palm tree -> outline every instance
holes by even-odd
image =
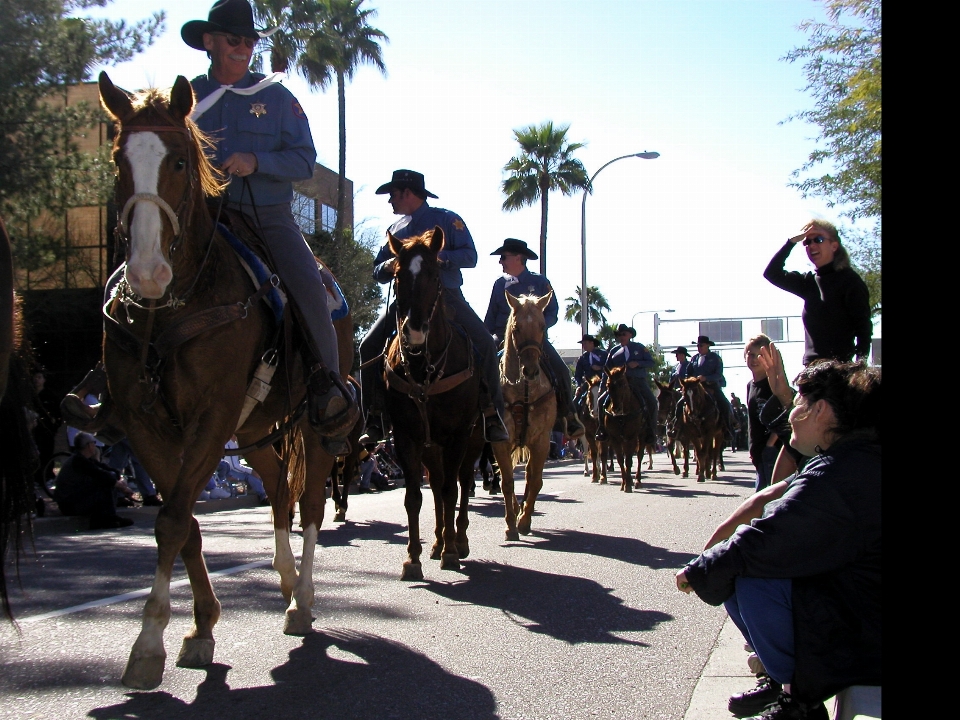
[[[595,337],[596,336],[602,347],[608,348],[615,345],[619,345],[619,342],[616,337],[616,332],[617,324],[603,322],[597,330]]]
[[[320,29],[307,38],[304,51],[298,61],[298,69],[312,87],[324,89],[335,79],[338,94],[339,136],[339,172],[336,227],[334,233],[337,238],[342,236],[344,225],[346,156],[345,83],[352,78],[359,65],[370,64],[386,75],[381,48],[377,41],[389,42],[389,38],[382,31],[369,25],[369,20],[375,16],[377,11],[373,9],[361,9],[364,0],[314,0],[315,10],[323,18]]]
[[[566,135],[570,125],[554,127],[552,120],[537,126],[531,125],[513,132],[522,152],[510,160],[503,168],[510,176],[502,183],[502,192],[507,196],[501,208],[506,211],[516,210],[534,204],[539,198],[541,207],[540,252],[540,273],[546,276],[547,258],[546,246],[549,192],[555,189],[568,196],[589,186],[589,177],[581,161],[572,157],[572,153],[582,147],[584,143],[567,143]]]
[[[596,286],[587,286],[587,293],[588,319],[593,325],[601,326],[606,323],[606,317],[604,311],[609,312],[611,309],[607,300]],[[565,298],[566,304],[564,317],[566,321],[582,324],[581,307],[581,288],[577,286],[575,296]]]
[[[319,23],[322,17],[310,12],[310,3],[299,0],[253,0],[252,5],[255,22],[263,28],[277,28],[262,44],[269,48],[271,71],[286,73],[303,51],[305,37],[319,30]],[[259,70],[262,64],[262,56],[258,55],[255,61],[255,69]]]

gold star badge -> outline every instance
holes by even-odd
[[[458,218],[453,221],[453,225],[456,230],[461,231],[465,229],[465,225],[461,219]]]
[[[265,103],[261,102],[253,102],[251,104],[250,113],[255,115],[258,119],[260,116],[265,115],[267,111]]]

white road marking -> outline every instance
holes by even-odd
[[[152,589],[150,587],[62,609],[17,620],[19,624],[33,623],[74,613],[98,607],[119,603],[149,595]],[[225,576],[234,574],[248,570],[271,565],[272,561],[268,559],[250,563],[210,573],[209,577]],[[189,579],[184,578],[170,583],[170,590],[189,584]]]

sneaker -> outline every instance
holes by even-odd
[[[791,695],[781,691],[775,703],[767,708],[758,715],[748,718],[748,720],[830,720],[830,715],[823,703],[811,704],[801,703],[793,699]]]
[[[782,689],[781,685],[766,674],[757,674],[757,683],[753,689],[731,696],[728,702],[728,710],[736,717],[745,717],[753,715],[776,703]]]

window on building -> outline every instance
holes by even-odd
[[[761,319],[761,332],[766,335],[772,340],[778,342],[782,341],[784,337],[783,327],[784,323],[782,318],[768,318],[766,319]]]
[[[699,322],[699,334],[708,336],[713,341],[717,343],[738,343],[743,341],[742,325],[742,321],[725,321]]]
[[[291,210],[295,220],[303,233],[310,235],[316,234],[317,228],[317,209],[318,201],[294,191],[294,196],[291,202]]]
[[[335,208],[321,203],[321,229],[328,232],[333,232],[336,226],[337,216],[337,212]]]

